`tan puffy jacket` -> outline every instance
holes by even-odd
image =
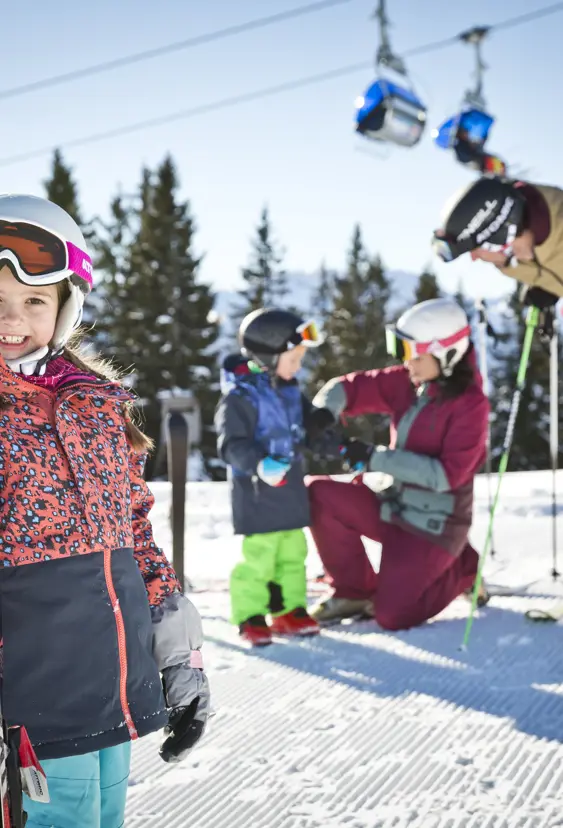
[[[540,287],[558,296],[563,298],[563,190],[556,187],[532,184],[543,197],[549,209],[550,225],[549,235],[545,242],[536,246],[535,250],[537,261],[521,262],[515,267],[498,268],[502,273],[523,283]]]

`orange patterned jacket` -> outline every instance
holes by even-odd
[[[154,500],[142,475],[144,457],[134,452],[127,441],[124,405],[132,395],[120,385],[80,371],[67,362],[58,386],[52,390],[11,372],[0,359],[0,390],[9,405],[0,412],[0,609],[4,650],[4,713],[9,724],[25,724],[40,757],[47,758],[97,750],[158,729],[167,721],[158,672],[152,654],[152,630],[150,609],[180,587],[172,566],[155,544],[148,515]]]

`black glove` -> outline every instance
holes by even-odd
[[[375,447],[360,440],[354,438],[350,438],[345,441],[341,447],[340,452],[345,470],[350,471],[365,471]]]
[[[325,431],[336,424],[335,418],[331,411],[327,408],[320,408],[312,407],[307,416],[305,422],[305,428],[308,440],[312,443],[323,435]]]
[[[201,698],[196,697],[189,706],[173,710],[169,718],[169,722],[164,731],[165,739],[160,747],[159,754],[166,763],[181,761],[200,739],[205,728],[206,721],[196,717]]]
[[[534,286],[523,285],[520,291],[519,298],[521,303],[528,306],[534,306],[540,310],[547,310],[552,309],[559,300],[559,297],[547,291],[540,287]]]

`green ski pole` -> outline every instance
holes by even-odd
[[[490,514],[488,528],[484,546],[480,559],[472,597],[470,612],[466,625],[461,649],[466,650],[472,628],[477,601],[482,580],[482,574],[492,537],[494,517],[499,498],[501,483],[508,464],[509,456],[512,443],[516,419],[525,382],[534,332],[538,324],[540,311],[533,306],[528,309],[526,320],[526,330],[517,377],[515,390],[513,395],[507,429],[498,471],[496,492]]]

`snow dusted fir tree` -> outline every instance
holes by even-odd
[[[53,154],[50,173],[48,178],[43,181],[46,198],[63,208],[77,223],[82,228],[84,227],[78,201],[78,188],[73,176],[72,169],[65,164],[61,151],[57,148]]]
[[[543,341],[536,331],[531,349],[525,388],[521,397],[519,413],[515,423],[513,440],[508,467],[508,471],[520,471],[546,469],[550,467],[549,428],[549,344]],[[498,313],[495,317],[495,329],[498,341],[491,351],[491,388],[493,469],[497,467],[507,426],[512,396],[514,392],[525,331],[526,309],[522,307],[518,296],[522,286],[518,285],[506,304],[502,317],[497,321]],[[563,406],[560,398],[559,412],[561,417]]]
[[[73,174],[72,168],[65,163],[61,151],[57,148],[53,154],[49,176],[43,182],[46,198],[60,206],[75,220],[82,230],[90,251],[94,252],[96,245],[96,239],[93,222],[84,222],[79,203],[78,187]],[[83,326],[88,342],[96,342],[96,329],[92,327],[103,306],[101,294],[96,291],[89,296],[84,308],[83,317]]]
[[[316,322],[322,333],[326,332],[328,321],[332,313],[334,299],[336,272],[329,269],[323,261],[319,270],[318,281],[318,286],[312,297],[312,306],[309,314]],[[317,391],[318,377],[326,375],[325,364],[330,358],[328,349],[324,345],[319,348],[311,349],[306,361],[307,383],[312,395]]]
[[[313,369],[310,385],[313,394],[329,379],[350,372],[384,367],[390,361],[386,352],[385,325],[387,321],[387,307],[392,294],[391,286],[379,257],[371,257],[366,250],[359,225],[354,228],[345,274],[340,275],[332,274],[329,282],[332,292],[330,310],[325,306],[326,317],[323,321],[325,342],[321,347]],[[384,443],[389,440],[388,419],[375,415],[356,418],[348,424],[348,433],[370,441]]]
[[[107,313],[104,323],[108,355],[124,368],[134,367],[132,377],[134,388],[142,400],[145,431],[156,441],[159,450],[147,463],[147,478],[163,473],[166,455],[161,439],[160,397],[181,390],[191,391],[199,401],[202,418],[202,440],[200,448],[205,462],[215,456],[215,437],[213,431],[213,414],[219,391],[218,371],[214,346],[218,336],[218,326],[213,314],[214,296],[209,286],[198,279],[200,259],[194,252],[195,227],[188,203],[178,198],[179,185],[173,161],[168,156],[155,171],[143,170],[137,203],[127,209],[119,197],[112,202],[112,219],[105,229],[105,238],[100,248],[100,261],[104,268],[104,285],[107,302]]]
[[[471,324],[475,324],[478,321],[474,318],[475,314],[475,301],[466,295],[463,284],[460,280],[458,288],[454,296],[455,301],[460,305],[465,312]]]
[[[232,308],[231,320],[233,336],[235,340],[240,323],[247,314],[256,309],[263,307],[286,307],[288,290],[286,271],[282,268],[283,250],[274,237],[268,208],[264,206],[251,245],[251,251],[248,266],[242,269],[243,286],[238,292],[237,299]]]
[[[424,270],[419,277],[418,282],[415,288],[414,299],[414,303],[422,302],[424,301],[441,297],[442,293],[438,283],[436,275],[432,272],[428,270]]]

